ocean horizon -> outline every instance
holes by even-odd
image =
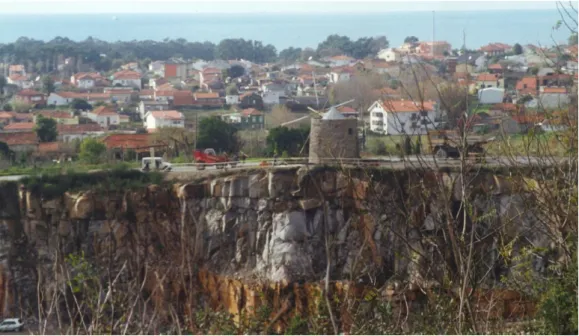
[[[433,39],[433,12],[418,11],[414,12],[403,12],[335,14],[269,13],[235,14],[231,13],[159,14],[73,14],[43,15],[5,14],[0,16],[0,43],[10,43],[24,37],[47,41],[59,36],[78,41],[91,37],[107,41],[158,40],[183,38],[189,41],[208,41],[216,43],[225,38],[241,38],[261,41],[275,46],[278,52],[288,47],[314,48],[330,34],[346,35],[354,40],[361,37],[386,36],[392,46],[400,46],[406,36],[417,36],[420,40],[429,41]],[[440,11],[435,13],[434,28],[434,39],[448,41],[454,49],[463,46],[463,31],[467,48],[475,49],[492,42],[549,45],[566,42],[569,33],[563,25],[558,31],[552,29],[560,18],[557,9],[547,10]]]

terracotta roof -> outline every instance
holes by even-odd
[[[435,102],[433,101],[426,101],[422,104],[419,102],[414,102],[406,100],[386,100],[382,101],[382,105],[387,112],[392,112],[396,113],[405,112],[418,112],[422,110],[430,111],[434,110],[434,106]]]
[[[160,91],[165,90],[174,90],[174,86],[170,83],[167,82],[156,86],[156,90]]]
[[[13,75],[9,77],[12,81],[27,81],[30,79],[26,76],[18,75]]]
[[[476,80],[479,81],[497,81],[498,79],[498,77],[494,74],[482,73],[478,75]]]
[[[0,111],[0,119],[11,119],[13,118],[12,114],[11,114],[8,112]]]
[[[489,52],[496,51],[505,51],[510,49],[513,48],[509,45],[501,43],[493,43],[489,44],[480,48],[481,51],[485,51]]]
[[[106,88],[102,91],[104,91],[104,93],[115,94],[131,94],[134,90],[130,88]]]
[[[44,153],[51,152],[59,152],[61,143],[59,142],[46,142],[44,143],[39,143],[38,146],[38,152]]]
[[[494,104],[492,107],[492,109],[503,111],[508,111],[513,112],[517,111],[517,107],[515,104],[511,103],[500,103],[498,104]]]
[[[17,64],[19,65],[10,65],[9,67],[9,71],[24,71],[24,65]]]
[[[17,93],[17,96],[37,96],[42,95],[44,94],[35,90],[27,89],[26,89]]]
[[[260,116],[264,114],[258,110],[254,108],[249,108],[241,111],[242,115],[247,116]]]
[[[11,123],[5,126],[4,129],[5,130],[33,130],[35,126],[35,123],[31,122],[19,122],[17,123]]]
[[[92,110],[92,113],[96,115],[102,116],[111,115],[117,115],[117,113],[112,109],[108,107],[104,106],[100,106]]]
[[[516,90],[521,94],[536,94],[537,88],[537,78],[535,77],[524,77],[516,83]]]
[[[102,78],[102,77],[99,73],[95,72],[83,72],[75,74],[72,76],[76,79],[74,80],[86,79],[90,79],[97,80]]]
[[[183,120],[184,118],[183,114],[178,111],[174,110],[165,110],[161,111],[150,111],[150,114],[155,118],[169,120]]]
[[[56,111],[42,110],[44,111],[39,111],[35,114],[37,115],[41,115],[44,117],[58,119],[73,119],[74,117],[70,112],[64,111]]]
[[[349,56],[343,55],[340,55],[336,56],[330,57],[330,59],[335,60],[353,60],[355,59]]]
[[[194,103],[193,95],[191,91],[187,91],[186,90],[182,91],[176,91],[174,94],[173,106],[178,106],[193,105]]]
[[[347,106],[341,106],[337,108],[338,111],[342,113],[357,113],[357,111],[351,107]]]
[[[92,124],[85,124],[71,125],[59,124],[57,125],[57,129],[59,134],[83,134],[89,132],[99,132],[104,131],[102,127],[98,124],[94,124],[90,123]]]
[[[203,69],[202,72],[204,76],[208,74],[221,74],[221,70],[220,70],[217,68],[212,67],[208,67]]]
[[[146,90],[142,90],[139,92],[139,96],[147,96],[151,95],[150,96],[154,95],[154,90],[152,89],[144,89]]]
[[[14,119],[21,122],[32,122],[33,120],[33,114],[27,113],[10,112],[6,112],[10,114],[11,114]]]
[[[567,89],[563,87],[545,87],[542,92],[545,93],[560,93],[565,94],[567,93]]]
[[[75,98],[85,99],[90,101],[93,100],[100,100],[105,101],[110,99],[111,97],[111,95],[107,93],[90,93],[86,94],[81,94]]]
[[[74,92],[65,91],[62,91],[58,92],[54,92],[53,94],[57,95],[63,98],[75,98],[79,97],[80,93]]]
[[[212,99],[219,98],[219,94],[216,92],[211,92],[207,93],[195,93],[194,96],[195,96],[195,100],[204,99]]]
[[[8,146],[19,145],[34,145],[38,143],[36,132],[30,131],[28,132],[6,133],[0,133],[0,141],[5,142]]]
[[[155,96],[173,97],[174,95],[175,90],[158,90],[160,91],[155,91]]]
[[[106,145],[108,149],[115,148],[140,149],[144,149],[148,150],[152,143],[152,139],[150,134],[113,134],[105,137],[102,141]]]
[[[135,71],[128,70],[125,70],[117,72],[113,75],[114,80],[115,79],[141,79],[141,74]]]
[[[488,69],[493,70],[502,70],[502,66],[500,64],[496,63],[494,64],[492,64],[488,66]]]

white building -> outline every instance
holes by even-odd
[[[351,75],[350,71],[344,70],[334,70],[336,71],[332,71],[329,75],[329,79],[330,83],[337,83],[350,80],[351,79]]]
[[[51,92],[47,99],[47,105],[51,105],[60,106],[69,105],[72,101],[75,98],[76,94],[72,92]]]
[[[27,76],[21,75],[16,74],[16,75],[9,76],[7,79],[7,83],[9,84],[16,85],[18,88],[23,89],[29,89],[33,87],[33,81],[28,78]]]
[[[402,60],[401,55],[401,53],[397,50],[393,48],[386,48],[388,49],[383,49],[378,52],[377,58],[382,59],[388,62],[398,62]]]
[[[226,104],[231,105],[239,104],[239,95],[226,95],[225,98]]]
[[[371,131],[388,135],[395,135],[406,134],[410,135],[421,134],[426,134],[428,129],[433,129],[441,120],[442,115],[438,108],[436,103],[432,101],[425,101],[424,104],[406,100],[392,100],[382,101],[378,100],[368,110],[370,113],[370,127]]]
[[[119,85],[125,87],[141,88],[141,75],[137,72],[128,70],[124,70],[118,72],[113,75],[113,80],[112,85],[117,86]]]
[[[505,94],[505,90],[502,88],[497,88],[491,87],[489,88],[479,89],[478,92],[478,99],[481,104],[495,104],[502,103]]]
[[[281,93],[278,91],[269,91],[267,92],[263,92],[261,96],[262,96],[263,102],[264,104],[269,105],[279,104],[280,100]]]
[[[167,110],[163,111],[151,111],[146,113],[145,120],[145,127],[149,130],[155,130],[159,128],[166,127],[175,127],[184,128],[185,118],[183,114],[175,110]]]
[[[105,106],[100,106],[90,111],[82,113],[88,118],[96,122],[102,127],[107,127],[112,125],[116,125],[120,124],[120,116],[113,110]]]

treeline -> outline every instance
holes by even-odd
[[[78,72],[84,64],[93,70],[102,71],[108,71],[118,68],[122,63],[136,61],[147,63],[153,60],[165,60],[173,57],[188,59],[200,59],[208,61],[216,59],[243,59],[258,63],[264,63],[280,61],[290,62],[343,54],[357,58],[361,58],[375,54],[381,49],[388,46],[388,40],[383,36],[374,38],[370,37],[364,37],[354,41],[346,36],[332,35],[318,45],[317,49],[309,48],[296,48],[290,47],[279,52],[273,45],[252,40],[238,39],[225,39],[216,44],[209,42],[191,42],[184,39],[164,39],[163,41],[141,40],[109,42],[90,37],[82,41],[74,41],[67,38],[57,37],[49,41],[38,40],[22,37],[12,43],[0,44],[0,63],[17,63],[26,65],[28,71],[46,72],[54,72],[66,57],[73,59],[75,64],[69,66]]]

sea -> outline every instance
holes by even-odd
[[[148,40],[158,40],[183,38],[189,41],[208,41],[216,43],[225,38],[241,38],[261,41],[265,44],[273,44],[279,51],[288,47],[315,47],[331,34],[345,35],[354,40],[362,37],[387,36],[391,46],[399,46],[407,36],[415,36],[424,41],[445,40],[455,48],[461,48],[465,44],[468,49],[475,49],[492,42],[531,44],[543,46],[566,42],[570,32],[563,26],[557,30],[553,29],[560,17],[556,9],[548,10],[436,11],[402,12],[334,14],[270,13],[233,14],[196,13],[188,14],[111,14],[7,15],[0,15],[0,43],[13,42],[21,37],[48,40],[61,36],[77,41],[92,37],[107,41]]]

